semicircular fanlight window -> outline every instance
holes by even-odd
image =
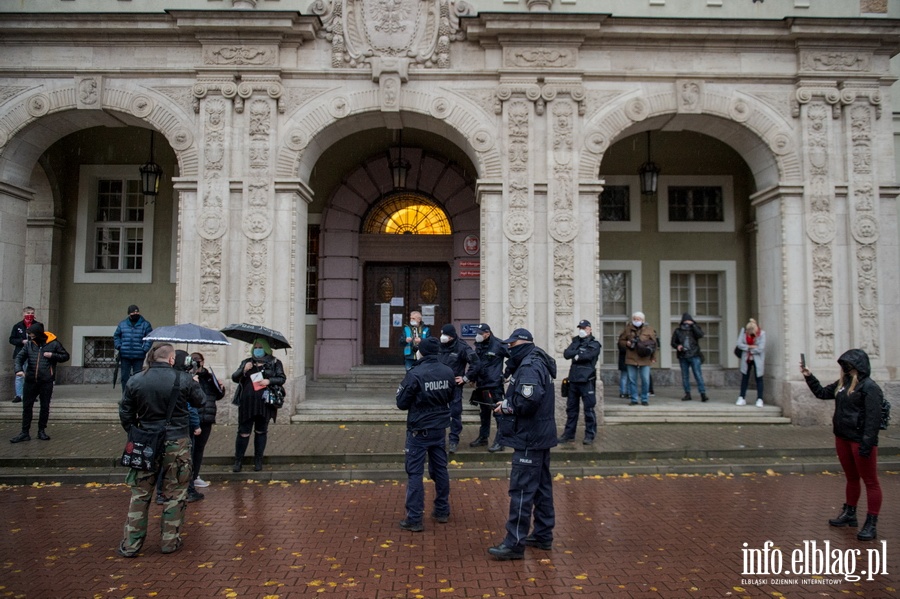
[[[421,195],[410,193],[398,193],[384,199],[369,212],[363,227],[363,233],[374,234],[408,234],[431,235],[450,235],[452,231],[448,217],[442,208],[434,201]]]

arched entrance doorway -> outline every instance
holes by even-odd
[[[446,259],[452,250],[452,229],[445,211],[437,202],[419,192],[396,190],[373,205],[363,221],[362,237],[369,238],[376,252],[381,244],[404,259],[394,262],[366,261],[364,269],[363,318],[363,364],[403,364],[403,353],[398,350],[399,339],[397,335],[411,311],[418,311],[422,316],[422,323],[432,335],[437,332],[435,327],[451,321],[450,308],[450,268]],[[431,262],[424,260],[430,256],[436,259]]]
[[[475,200],[475,170],[462,151],[442,137],[421,130],[405,129],[402,150],[387,130],[372,130],[347,138],[324,153],[318,164],[329,164],[331,176],[337,178],[321,213],[319,294],[314,373],[342,376],[355,366],[404,363],[400,335],[411,310],[419,310],[435,335],[445,323],[477,322],[480,316],[480,283],[461,267],[470,257],[465,250],[465,237],[479,235],[479,210]],[[405,187],[396,188],[390,166],[401,156],[409,165]],[[342,153],[351,153],[361,145],[374,148],[352,165]]]

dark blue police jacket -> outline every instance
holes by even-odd
[[[463,340],[457,338],[446,344],[441,343],[439,357],[439,361],[447,365],[453,370],[455,376],[466,376],[471,380],[475,380],[481,367],[479,358],[475,351]],[[468,371],[466,368],[468,363]]]
[[[552,378],[556,371],[555,364],[543,350],[532,345],[532,350],[522,360],[518,367],[510,376],[505,397],[508,403],[513,408],[514,414],[501,416],[500,425],[502,444],[518,450],[533,449],[548,449],[557,445],[557,436],[555,418],[555,390]]]
[[[480,362],[480,369],[477,376],[474,380],[479,389],[484,388],[494,389],[503,387],[503,371],[504,359],[509,357],[509,352],[505,344],[502,343],[492,334],[487,340],[475,343],[475,350]]]
[[[412,431],[446,428],[450,425],[450,412],[449,405],[453,397],[455,386],[454,373],[449,367],[439,361],[437,355],[429,355],[416,362],[406,374],[397,391],[396,398],[397,407],[402,410],[408,410],[407,421],[407,430]]]

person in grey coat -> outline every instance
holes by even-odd
[[[751,369],[755,371],[757,395],[756,407],[764,407],[763,395],[764,387],[763,381],[766,339],[765,332],[760,328],[755,320],[751,318],[746,325],[739,333],[736,344],[736,349],[741,351],[740,368],[742,375],[740,394],[735,404],[741,406],[747,405],[745,398]]]

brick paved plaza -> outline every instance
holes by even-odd
[[[489,558],[485,548],[501,541],[507,506],[507,479],[465,479],[452,481],[450,522],[442,525],[426,519],[426,530],[419,534],[399,531],[405,486],[403,481],[256,482],[220,480],[206,490],[206,500],[189,505],[184,548],[173,556],[160,554],[157,524],[160,506],[151,507],[151,532],[140,558],[128,560],[116,555],[129,493],[125,485],[0,486],[0,597],[141,598],[146,597],[277,598],[326,596],[356,598],[528,597],[533,598],[595,597],[849,597],[884,598],[900,596],[898,551],[900,472],[883,472],[884,507],[879,524],[879,543],[860,544],[853,529],[830,529],[825,520],[835,515],[843,499],[843,477],[833,474],[677,475],[558,478],[555,484],[557,518],[556,537],[551,552],[528,548],[524,561],[500,563]],[[858,574],[867,568],[869,552],[888,561],[871,580],[850,581],[839,575],[749,575],[744,571],[743,542],[751,549],[763,549],[766,540],[775,543],[768,556],[783,555],[783,569],[791,568],[791,553],[813,540],[820,549],[827,543]],[[848,559],[861,549],[855,565]]]

